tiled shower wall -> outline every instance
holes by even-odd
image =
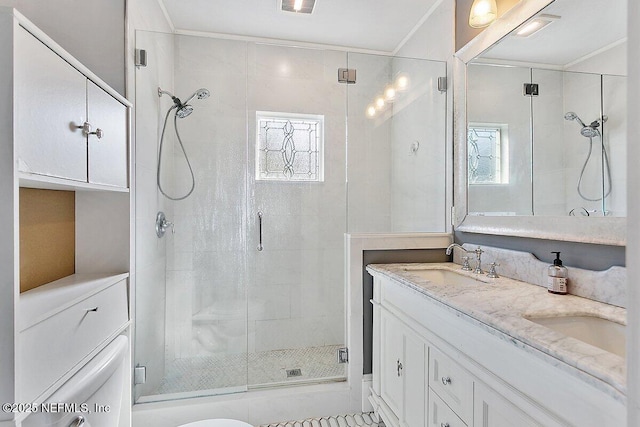
[[[156,247],[166,241],[166,293],[159,274],[144,294],[151,313],[138,314],[138,322],[166,333],[144,342],[141,354],[156,354],[155,364],[163,364],[158,355],[163,347],[167,363],[177,358],[345,344],[344,273],[344,232],[444,231],[445,130],[445,98],[435,88],[436,78],[445,74],[445,64],[326,50],[296,48],[201,37],[148,34],[161,42],[173,38],[172,53],[167,52],[166,60],[174,59],[175,85],[161,84],[183,100],[201,86],[210,90],[211,98],[192,101],[194,114],[176,122],[197,179],[194,194],[185,200],[163,205],[177,229],[174,235],[140,244]],[[322,183],[260,182],[255,179],[255,111],[318,114],[325,115],[325,177]],[[182,152],[176,143],[172,118],[166,130],[176,178],[162,176],[166,189],[173,194],[185,193],[191,180]],[[389,104],[374,118],[366,117],[366,109],[392,80],[406,70],[412,86],[393,105]],[[166,97],[161,110],[149,97],[149,116],[141,116],[156,138],[159,122],[169,105]],[[357,68],[357,84],[347,85],[337,83],[337,68]],[[141,153],[149,184],[155,176],[156,151]],[[263,251],[258,251],[257,211],[263,212]],[[149,93],[159,84],[156,76],[147,84]],[[414,141],[420,141],[417,155],[410,150]],[[148,209],[156,205],[147,200]],[[143,233],[152,234],[146,226]]]

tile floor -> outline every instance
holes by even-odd
[[[301,421],[293,421],[266,425],[260,427],[373,427],[384,426],[384,424],[380,423],[374,413],[364,413],[360,414],[345,415],[308,419]]]
[[[307,382],[319,379],[328,380],[334,380],[346,378],[346,365],[337,363],[336,351],[341,346],[326,346],[297,349],[282,350],[254,353],[248,354],[248,365],[246,354],[225,355],[179,359],[172,362],[167,366],[164,379],[155,394],[166,394],[186,392],[201,390],[213,390],[231,387],[241,387],[247,384],[247,377],[249,387],[257,387],[265,385],[274,385],[293,382]],[[300,376],[287,377],[287,370],[300,369]]]

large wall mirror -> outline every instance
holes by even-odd
[[[456,54],[455,77],[456,176],[456,229],[469,232],[499,234],[616,245],[624,245],[626,206],[626,48],[626,0],[528,0],[518,4]]]

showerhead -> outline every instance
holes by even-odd
[[[583,127],[587,126],[579,117],[575,112],[569,111],[571,112],[567,112],[564,116],[564,119],[570,121],[574,121],[574,120],[581,124]]]
[[[206,88],[203,88],[199,89],[190,96],[185,102],[185,104],[189,102],[195,97],[200,100],[208,98],[210,96],[210,92]]]
[[[185,118],[187,117],[193,112],[194,108],[190,105],[186,104],[188,105],[182,105],[176,112],[177,117],[180,118]]]
[[[599,131],[596,126],[588,125],[590,126],[584,126],[581,130],[580,132],[582,136],[584,136],[588,138],[593,138],[598,136],[599,135]]]
[[[160,97],[165,94],[171,97],[175,105],[170,108],[176,108],[176,116],[179,118],[186,118],[193,112],[194,108],[188,104],[192,99],[196,97],[199,99],[205,99],[209,97],[210,93],[207,89],[203,88],[199,89],[193,94],[185,101],[183,102],[178,98],[169,92],[158,88],[158,96]]]

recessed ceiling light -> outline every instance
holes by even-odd
[[[515,30],[512,35],[516,37],[528,37],[536,33],[553,22],[561,18],[560,16],[554,15],[541,14],[525,23]]]
[[[281,10],[289,12],[310,14],[312,13],[316,2],[316,0],[280,0]]]

